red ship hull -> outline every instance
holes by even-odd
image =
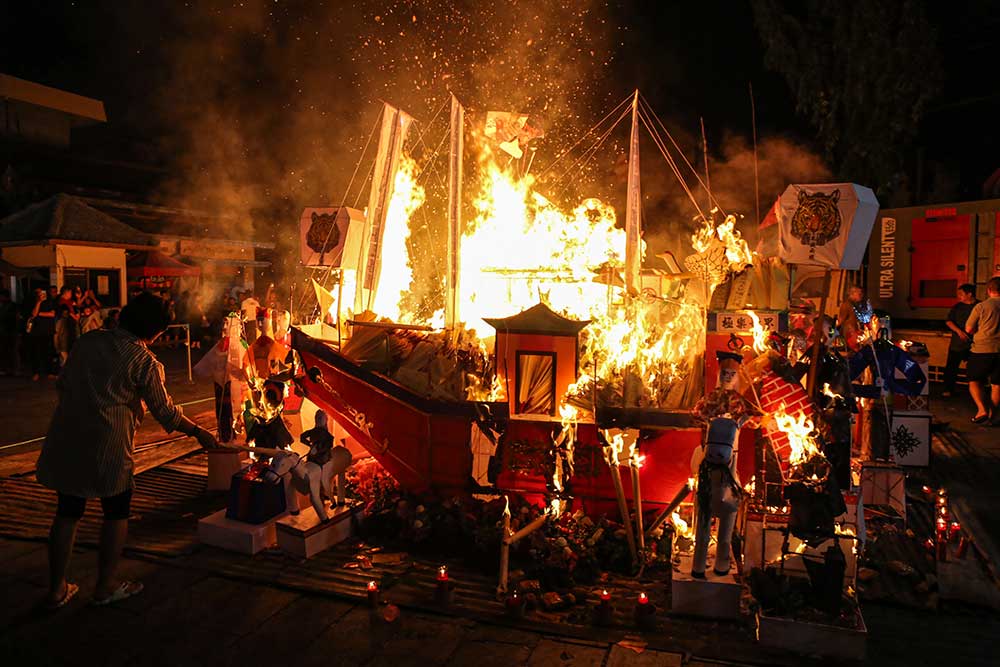
[[[325,410],[407,490],[449,496],[474,492],[470,439],[476,412],[476,403],[432,400],[418,395],[385,376],[366,369],[340,355],[333,346],[293,328],[293,344],[307,370],[318,369],[322,377],[317,381],[307,376],[303,381],[305,396]],[[597,414],[602,428],[616,425],[640,428],[642,453],[646,458],[640,473],[643,508],[646,512],[668,504],[691,475],[690,462],[694,450],[702,441],[701,429],[691,427],[686,413],[618,410],[617,414]],[[552,468],[548,448],[562,427],[558,421],[509,419],[499,451],[499,472],[494,483],[501,492],[516,492],[540,503],[551,489]],[[565,489],[574,499],[574,505],[596,513],[617,511],[613,481],[598,441],[598,424],[580,422],[574,451],[575,469]],[[752,472],[752,435],[746,431],[741,439],[746,455],[740,458],[740,476],[746,480]],[[632,486],[627,467],[620,469],[627,496],[631,501]],[[506,412],[506,403],[491,404],[496,411]]]

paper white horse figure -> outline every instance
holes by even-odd
[[[271,474],[280,477],[287,477],[286,492],[286,505],[293,514],[298,514],[297,492],[309,495],[311,503],[319,518],[324,521],[329,518],[324,499],[334,500],[332,489],[332,478],[337,476],[337,491],[336,504],[342,505],[346,504],[345,490],[346,470],[352,463],[352,455],[346,447],[333,445],[333,438],[328,429],[326,413],[320,409],[316,414],[315,427],[300,435],[302,442],[310,446],[308,456],[302,456],[290,450],[250,449],[256,452],[273,456],[268,469]]]

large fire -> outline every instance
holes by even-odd
[[[588,198],[567,212],[535,190],[535,180],[504,167],[487,145],[481,149],[477,182],[472,184],[474,217],[466,222],[460,250],[459,318],[487,351],[494,331],[483,322],[484,317],[508,317],[541,302],[568,318],[591,321],[581,336],[580,376],[569,395],[577,394],[577,406],[585,406],[595,394],[603,404],[679,407],[681,392],[675,391],[704,349],[704,296],[667,300],[653,290],[627,296],[620,277],[625,263],[626,233],[617,224],[614,208],[598,199]],[[406,249],[413,216],[425,200],[424,190],[418,183],[417,164],[404,154],[389,208],[382,251],[382,273],[373,309],[379,316],[406,323],[440,324],[440,312],[433,320],[406,310],[404,298],[414,282],[413,265]],[[753,259],[748,246],[734,229],[735,219],[730,216],[719,226],[706,220],[690,240],[697,254],[691,257],[711,268],[703,281],[712,289],[736,266],[741,269]],[[472,398],[497,400],[503,397],[495,392]]]
[[[393,193],[387,210],[383,241],[381,245],[381,273],[372,309],[377,314],[395,321],[404,321],[401,306],[404,295],[409,291],[413,278],[413,269],[407,246],[411,231],[410,218],[425,202],[425,189],[417,183],[417,164],[412,158],[404,154],[400,159],[399,168],[395,176]]]

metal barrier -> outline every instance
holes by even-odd
[[[191,349],[190,324],[172,324],[167,327],[167,330],[174,329],[184,329],[186,338],[185,347],[186,348],[187,362],[188,382],[193,384],[192,366]]]

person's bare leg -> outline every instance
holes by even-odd
[[[985,389],[982,382],[976,381],[969,381],[969,388],[970,394],[977,407],[976,418],[988,415],[989,411],[985,403],[986,396]]]
[[[991,407],[990,411],[995,419],[1000,417],[997,413],[1000,408],[1000,385],[995,385],[991,385]]]
[[[99,549],[98,572],[98,579],[95,590],[94,597],[99,600],[107,597],[113,593],[120,583],[116,577],[117,571],[127,534],[128,520],[111,520],[105,519],[102,526]]]
[[[67,586],[66,575],[74,545],[78,519],[56,516],[51,526],[48,546],[49,568],[50,575],[48,600],[53,603],[60,601],[65,596]]]

